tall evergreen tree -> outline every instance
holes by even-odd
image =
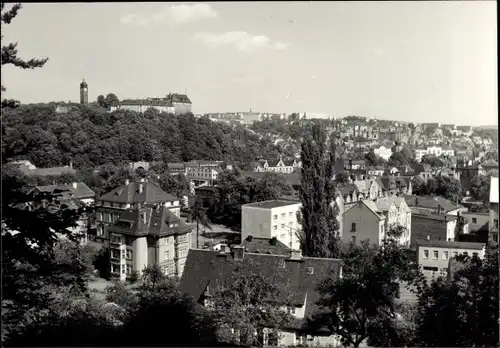
[[[328,149],[328,137],[326,131],[320,125],[314,124],[302,142],[301,151],[302,166],[301,171],[301,186],[299,193],[302,206],[299,216],[299,220],[302,226],[302,230],[299,234],[303,255],[313,257],[337,257],[339,253],[338,240],[339,228],[337,218],[337,209],[335,203],[335,188],[332,179],[334,173],[335,155],[335,142],[331,141]],[[335,139],[334,132],[329,139]]]

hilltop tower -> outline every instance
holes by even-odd
[[[80,103],[83,104],[87,104],[88,102],[88,86],[84,79],[80,85]]]

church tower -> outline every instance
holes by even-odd
[[[84,79],[80,85],[80,103],[83,104],[87,104],[88,102],[88,86]]]

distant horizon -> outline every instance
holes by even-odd
[[[99,94],[115,93],[119,99],[152,97],[169,93],[187,93],[193,103],[193,113],[213,113],[222,110],[264,110],[270,113],[291,113],[309,109],[337,118],[359,114],[378,119],[424,123],[439,119],[443,123],[498,124],[497,42],[496,2],[453,1],[449,2],[390,2],[188,3],[25,3],[12,23],[1,27],[5,42],[17,42],[21,58],[49,57],[48,63],[41,69],[23,70],[7,65],[2,66],[2,84],[7,87],[4,97],[27,103],[47,102],[55,100],[78,100],[80,82],[85,79],[89,85],[89,100],[94,102]]]

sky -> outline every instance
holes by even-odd
[[[79,101],[79,85],[83,78],[89,84],[89,100],[95,100],[99,94],[115,93],[120,99],[156,97],[172,93],[187,93],[192,101],[194,113],[247,111],[266,112],[311,112],[336,117],[354,115],[415,122],[434,122],[479,125],[498,124],[498,107],[496,2],[492,1],[408,2],[303,2],[163,3],[27,3],[10,25],[2,26],[3,41],[18,41],[19,55],[24,58],[49,57],[48,63],[41,69],[23,70],[8,65],[2,66],[2,84],[7,87],[6,97],[24,102]]]

